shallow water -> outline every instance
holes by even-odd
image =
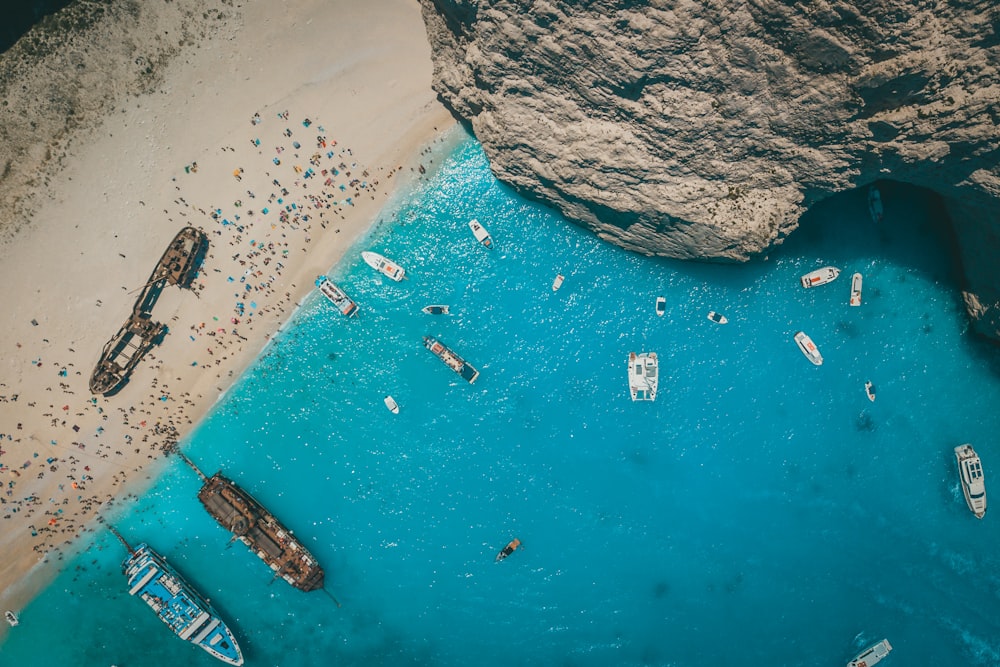
[[[999,354],[968,336],[955,276],[934,203],[918,190],[884,182],[885,222],[872,225],[860,190],[813,208],[797,233],[765,261],[743,266],[702,265],[644,258],[607,245],[494,181],[478,143],[463,140],[432,179],[400,197],[371,235],[330,274],[360,305],[360,316],[346,321],[316,293],[183,447],[208,474],[221,467],[286,521],[324,563],[331,595],[302,593],[271,577],[265,566],[212,520],[196,502],[197,479],[176,462],[151,491],[113,519],[128,538],[160,549],[213,602],[234,630],[250,665],[470,665],[505,659],[528,665],[841,665],[865,646],[887,636],[895,649],[885,665],[1000,663],[1000,623],[995,616],[1000,546],[991,512],[980,522],[965,508],[952,448],[970,441],[983,458],[988,487],[1000,458],[993,436],[1000,426]],[[0,651],[2,665],[212,665],[210,656],[170,635],[140,601],[128,597],[118,566],[125,550],[106,533],[30,605]],[[624,367],[629,351],[658,351],[662,375],[656,403],[630,402]],[[482,372],[470,387],[422,347],[427,333],[442,339]],[[403,264],[410,279],[397,285],[375,274],[359,257],[369,247]],[[808,291],[798,286],[799,275],[829,263],[843,269],[837,282]],[[798,329],[810,334],[826,358],[822,368],[808,364],[791,339]],[[476,217],[494,234],[495,251],[476,245],[466,223]],[[848,307],[851,273],[864,273],[864,305]],[[525,547],[497,565],[494,554],[516,535]],[[427,316],[419,310],[428,303],[450,303],[452,316]],[[653,314],[657,294],[668,297],[665,317]],[[400,402],[399,416],[384,409],[386,393]],[[709,309],[726,314],[727,326],[707,321]],[[879,394],[870,404],[862,386],[871,379]],[[558,293],[550,288],[557,272],[567,277]]]

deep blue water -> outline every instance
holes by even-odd
[[[0,53],[5,52],[36,24],[46,16],[54,13],[70,4],[73,0],[0,0],[0,15],[3,19],[0,23]]]
[[[177,461],[145,496],[112,518],[130,540],[150,542],[212,599],[240,640],[249,665],[480,665],[499,661],[535,665],[842,665],[863,647],[886,636],[895,649],[884,665],[1000,665],[1000,541],[992,511],[980,522],[967,510],[958,485],[953,447],[970,441],[983,458],[988,490],[1000,465],[999,354],[968,334],[941,214],[926,192],[883,182],[886,220],[873,226],[861,190],[814,207],[791,238],[765,261],[739,266],[695,264],[646,258],[612,247],[496,182],[476,141],[463,138],[431,180],[400,196],[370,233],[330,274],[360,303],[360,316],[346,321],[316,293],[183,447],[208,473],[220,468],[259,497],[303,538],[327,569],[327,586],[343,607],[321,593],[304,594],[271,579],[264,565],[211,519],[196,502],[197,478]],[[212,665],[210,656],[169,634],[141,602],[128,596],[118,564],[126,554],[113,537],[103,532],[28,608],[0,651],[1,665]],[[625,378],[626,355],[643,349],[659,352],[662,376],[656,403],[631,403]],[[425,334],[438,336],[481,370],[471,387],[421,347]],[[371,248],[402,263],[410,279],[399,284],[383,279],[360,260],[360,250]],[[844,272],[831,284],[804,291],[799,275],[830,263]],[[808,364],[791,339],[800,328],[810,334],[826,358],[822,368]],[[492,231],[497,248],[491,253],[475,243],[466,223],[475,216]],[[864,305],[848,307],[851,273],[865,276]],[[497,565],[495,552],[516,535],[525,547]],[[428,303],[450,303],[452,316],[427,316],[419,310]],[[878,388],[877,402],[869,403],[862,386],[870,378]],[[653,314],[656,295],[667,296],[666,317]],[[382,404],[386,393],[402,405],[395,417]],[[706,320],[709,309],[729,316],[723,327]],[[560,292],[550,290],[557,272],[567,276]]]

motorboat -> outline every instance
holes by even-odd
[[[628,376],[630,396],[633,401],[655,401],[658,385],[658,358],[656,352],[638,353],[630,352],[628,360]]]
[[[394,414],[398,414],[400,409],[396,401],[390,394],[384,397],[384,402],[388,410]]]
[[[657,296],[655,304],[655,309],[656,315],[661,317],[665,315],[666,307],[666,300],[664,296]]]
[[[562,285],[564,281],[564,277],[562,274],[558,274],[555,278],[552,285],[552,291],[558,291]]]
[[[826,284],[831,282],[839,276],[840,270],[836,267],[826,266],[803,275],[799,280],[804,288],[809,288]]]
[[[970,444],[964,444],[955,448],[955,452],[962,489],[969,509],[980,519],[985,515],[987,504],[983,471],[980,459]]]
[[[870,401],[874,402],[876,395],[875,387],[871,381],[866,381],[864,387],[865,385],[865,391],[867,396]]]
[[[382,273],[391,279],[398,282],[404,279],[405,275],[405,270],[395,262],[377,253],[369,251],[362,251],[362,257],[367,264],[376,270]]]
[[[884,208],[879,190],[873,185],[869,188],[868,197],[868,205],[871,218],[874,223],[878,223],[882,221],[884,214]]]
[[[851,306],[861,306],[862,290],[863,278],[861,273],[854,273],[852,277],[850,303]]]
[[[513,553],[516,549],[520,547],[521,543],[519,539],[515,538],[508,543],[504,548],[499,551],[496,557],[496,563],[504,560]]]
[[[450,307],[447,305],[433,304],[435,305],[428,305],[422,308],[422,312],[426,314],[450,314]]]
[[[718,324],[724,324],[728,323],[728,319],[723,315],[714,311],[709,311],[707,317],[709,320]]]
[[[7,610],[4,612],[4,616],[8,624],[12,627],[19,625],[19,620],[17,616],[12,610]]]
[[[794,335],[794,339],[799,348],[809,361],[818,366],[823,364],[823,359],[817,347],[809,336],[800,330]]]
[[[892,647],[886,638],[873,645],[863,651],[847,664],[847,667],[871,667],[879,662],[887,656],[892,649]]]
[[[482,245],[488,249],[493,249],[493,243],[490,233],[475,219],[468,222],[469,226],[474,236]]]

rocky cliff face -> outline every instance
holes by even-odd
[[[968,282],[966,301],[980,331],[1000,339],[1000,167],[1000,77],[1000,12],[994,3],[970,0],[925,4],[902,1],[786,3],[773,0],[673,0],[421,0],[434,58],[436,91],[455,113],[470,122],[498,177],[523,193],[549,203],[609,241],[638,252],[669,257],[744,261],[781,242],[812,203],[884,177],[930,188],[942,196],[953,219]]]

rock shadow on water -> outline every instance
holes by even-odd
[[[653,587],[652,592],[654,599],[663,599],[668,596],[671,590],[669,582],[662,580],[655,583]]]

